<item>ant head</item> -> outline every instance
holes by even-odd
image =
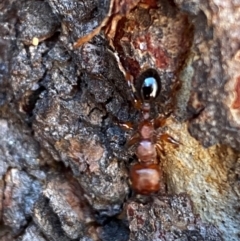
[[[156,99],[156,98],[159,94],[161,89],[161,81],[158,72],[154,69],[150,68],[152,69],[148,69],[140,74],[141,75],[137,78],[136,87],[137,93],[143,102],[147,102]]]

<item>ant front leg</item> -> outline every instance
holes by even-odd
[[[134,128],[134,124],[132,122],[128,121],[125,122],[121,121],[118,120],[117,122],[118,126],[119,126],[123,129],[127,131],[129,130],[133,130]]]
[[[117,125],[123,129],[123,130],[128,131],[132,131],[136,129],[134,124],[133,123],[129,121],[123,122],[124,121],[120,121],[115,117],[114,116],[114,121],[116,124]],[[135,132],[127,142],[127,146],[130,147],[134,145],[138,142],[140,137],[138,132]]]
[[[134,85],[134,83],[132,75],[130,73],[126,72],[125,74],[125,78],[127,82],[130,89],[131,89],[130,94],[131,98],[131,102],[132,102],[135,109],[140,110],[142,106],[142,103],[137,96],[137,91]]]

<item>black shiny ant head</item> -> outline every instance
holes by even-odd
[[[161,88],[161,83],[160,78],[158,72],[154,69],[148,69],[142,73],[137,80],[137,84],[136,85],[138,94],[142,101],[150,101],[154,99],[159,95]]]

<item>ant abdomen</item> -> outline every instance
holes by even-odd
[[[138,163],[134,165],[133,165],[130,170],[130,177],[132,184],[132,188],[133,188],[135,192],[140,193],[138,194],[148,195],[152,193],[158,192],[160,188],[160,183],[161,175],[158,164],[146,164]]]

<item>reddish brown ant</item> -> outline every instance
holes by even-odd
[[[137,132],[129,141],[129,145],[136,144],[136,150],[135,152],[138,159],[138,163],[131,166],[130,171],[130,176],[132,187],[137,193],[141,194],[148,195],[152,193],[158,192],[160,188],[160,181],[162,176],[161,172],[159,168],[159,155],[163,150],[162,146],[156,142],[161,141],[167,141],[177,145],[178,143],[166,133],[159,135],[156,134],[156,129],[164,125],[166,119],[162,118],[153,120],[150,119],[150,112],[152,105],[156,99],[159,95],[161,88],[161,81],[158,72],[154,69],[149,69],[144,71],[137,80],[136,89],[132,82],[131,78],[127,78],[127,80],[132,89],[132,93],[136,106],[139,106],[141,113],[141,118],[138,125]]]

